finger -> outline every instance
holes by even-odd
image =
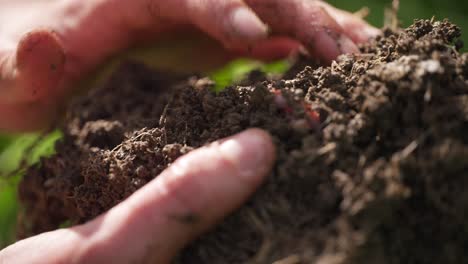
[[[380,34],[382,34],[380,30],[372,26],[365,21],[361,18],[353,14],[343,10],[338,9],[332,6],[325,2],[319,2],[318,4],[325,8],[330,15],[337,21],[347,34],[354,42],[359,43],[364,43],[375,37]]]
[[[14,244],[0,253],[0,263],[15,260],[15,263],[162,263],[168,263],[175,253],[195,237],[206,230],[244,202],[264,180],[274,161],[274,148],[269,135],[259,129],[252,129],[235,136],[196,150],[179,159],[152,182],[142,188],[125,201],[102,216],[84,225],[70,229],[51,232]]]
[[[292,37],[300,42],[308,49],[310,53],[328,63],[342,53],[354,53],[358,52],[357,45],[346,35],[344,30],[328,12],[325,8],[318,4],[319,1],[291,0],[246,0],[246,2],[271,29],[273,33]]]
[[[57,110],[61,107],[57,103],[51,100],[40,101],[27,103],[0,103],[0,131],[5,132],[12,132],[10,133],[20,132],[35,131],[49,128],[52,122],[56,121],[60,112]]]
[[[86,238],[91,234],[84,232],[78,232],[72,229],[62,229],[50,232],[49,232],[17,242],[14,244],[0,251],[0,263],[33,264],[50,264],[73,263],[80,263],[75,261],[74,252],[75,248],[86,241]]]
[[[301,45],[300,43],[290,38],[282,37],[272,37],[265,40],[261,40],[253,44],[246,48],[240,48],[239,50],[233,49],[234,54],[238,57],[249,57],[260,60],[265,61],[272,61],[286,58],[300,49]]]
[[[197,26],[222,43],[228,48],[232,48],[256,42],[256,41],[267,38],[268,28],[246,4],[241,0],[228,0],[224,1],[214,0],[207,0],[205,1],[185,1],[187,5],[192,22]]]
[[[18,44],[15,50],[8,50],[0,51],[0,86],[0,102],[4,103],[33,102],[56,93],[63,75],[65,60],[64,52],[60,44],[58,39],[53,32],[43,29],[39,29],[30,32],[24,35]]]
[[[156,179],[119,206],[109,212],[102,221],[106,223],[107,229],[102,229],[91,238],[89,246],[83,249],[83,260],[99,263],[103,261],[120,262],[130,256],[144,256],[153,260],[157,263],[166,263],[174,254],[195,237],[209,228],[227,214],[242,204],[262,182],[273,164],[274,156],[274,149],[269,135],[262,131],[253,129],[228,139],[197,150],[179,159]],[[117,253],[123,248],[127,248],[128,252]],[[142,259],[133,259],[135,263]]]

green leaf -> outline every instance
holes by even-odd
[[[27,134],[18,136],[10,142],[10,143],[3,151],[0,155],[0,171],[3,175],[15,171],[19,166],[24,157],[26,158],[27,164],[31,165],[39,161],[40,157],[44,156],[48,156],[54,153],[54,146],[56,141],[62,137],[62,133],[58,131],[54,131],[41,139],[41,136],[37,134]],[[32,148],[30,153],[24,153],[33,146],[33,144],[37,144]],[[41,140],[38,142],[36,141]]]
[[[16,137],[9,135],[0,135],[0,152],[4,152],[2,151],[9,146],[14,139]]]
[[[258,69],[267,73],[276,74],[280,74],[285,72],[289,68],[289,64],[287,61],[283,60],[267,64],[255,60],[245,59],[238,59],[228,64],[224,67],[210,74],[210,78],[215,82],[215,91],[218,92],[222,90],[226,87],[235,83],[245,78],[247,74],[253,70]]]
[[[0,249],[3,248],[9,244],[14,241],[15,235],[16,218],[18,207],[16,193],[16,185],[11,185],[7,186],[5,185],[2,187],[0,187]]]
[[[55,131],[50,134],[43,137],[37,134],[30,134],[8,137],[9,142],[4,147],[3,151],[0,155],[0,175],[4,176],[0,178],[0,249],[14,242],[15,236],[16,218],[19,206],[17,199],[17,189],[22,172],[18,169],[24,159],[27,165],[32,165],[38,162],[41,157],[53,155],[54,151],[55,142],[63,136],[60,131]]]

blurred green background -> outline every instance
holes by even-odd
[[[466,16],[468,12],[468,1],[466,0],[400,0],[399,18],[404,26],[408,26],[417,18],[430,18],[434,15],[436,19],[442,19],[447,18],[452,22],[457,24],[464,30],[468,30],[468,20]],[[384,16],[384,7],[390,6],[392,0],[362,0],[358,1],[348,0],[328,0],[328,2],[340,8],[352,11],[356,11],[366,5],[370,10],[370,13],[367,19],[370,23],[379,27],[383,26]],[[468,33],[463,38],[466,44],[468,45]]]
[[[468,20],[464,17],[468,10],[468,0],[448,0],[444,1],[436,0],[401,0],[399,16],[404,26],[410,25],[414,18],[430,18],[434,15],[437,19],[448,18],[453,22],[459,25],[463,29],[468,29]],[[17,172],[9,177],[0,179],[0,249],[13,241],[14,235],[15,219],[19,209],[16,200],[16,188],[21,172]],[[29,134],[27,135],[0,135],[0,173],[3,175],[9,174],[17,168],[23,156],[23,152],[31,146],[37,139],[39,135]],[[390,5],[391,0],[363,0],[359,1],[345,0],[329,0],[330,3],[340,8],[355,12],[365,6],[370,7],[370,14],[367,19],[373,24],[379,27],[383,26],[384,16],[384,8]],[[37,162],[41,155],[47,155],[53,153],[53,143],[60,137],[60,133],[54,132],[53,134],[41,140],[40,144],[36,145],[31,155],[26,158],[29,164]],[[238,74],[246,71],[252,67],[245,67],[245,63],[238,63],[217,72],[219,78],[228,83],[232,78],[226,78],[226,75]],[[463,38],[468,45],[468,34]],[[272,68],[265,68],[267,71]]]

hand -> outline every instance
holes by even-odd
[[[259,129],[252,129],[235,136],[196,150],[182,157],[155,179],[121,203],[103,215],[90,222],[80,226],[45,233],[16,243],[0,252],[0,263],[49,263],[169,263],[172,257],[190,241],[212,226],[227,214],[242,204],[264,180],[274,161],[274,149],[269,135]]]
[[[313,55],[326,61],[333,60],[338,54],[357,52],[356,43],[362,43],[380,32],[351,14],[337,9],[319,0],[171,0],[0,0],[0,130],[16,131],[37,129],[43,127],[57,116],[57,104],[63,100],[77,81],[115,53],[142,42],[153,41],[168,33],[182,34],[196,27],[221,43],[230,55],[247,55],[264,59],[286,56],[301,44]],[[210,50],[194,51],[209,56]]]

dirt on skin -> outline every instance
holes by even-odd
[[[230,87],[218,94],[212,92],[212,82],[206,78],[173,76],[152,71],[139,64],[129,63],[121,67],[104,87],[97,88],[71,105],[63,130],[65,137],[56,147],[58,153],[29,169],[18,191],[25,211],[20,219],[22,237],[57,228],[65,221],[75,224],[87,221],[104,212],[150,181],[180,156],[196,148],[251,127],[264,128],[272,134],[277,148],[278,160],[265,185],[259,189],[249,202],[229,217],[214,230],[195,241],[178,256],[176,263],[291,263],[467,263],[468,233],[468,111],[468,54],[458,53],[460,30],[450,23],[419,20],[407,29],[397,32],[385,31],[383,35],[362,48],[362,54],[341,57],[329,67],[307,67],[289,80],[270,80]],[[255,72],[255,81],[264,79]]]

